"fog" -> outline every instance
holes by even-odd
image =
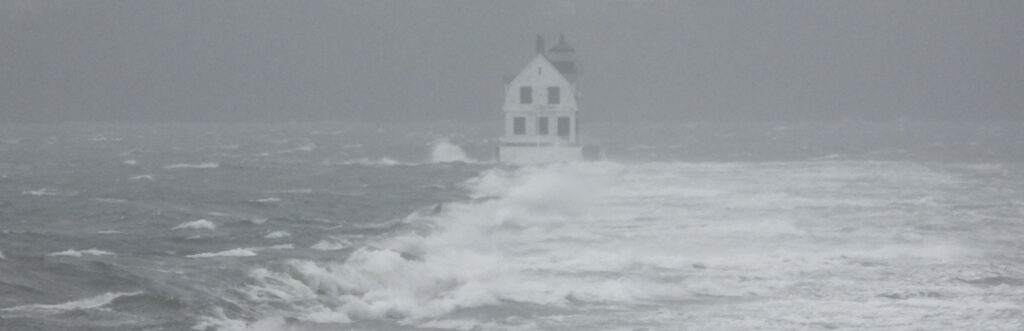
[[[1018,1],[720,1],[299,1],[51,1],[1,0],[0,5],[0,121],[85,121],[490,120],[499,118],[503,74],[516,72],[532,58],[534,35],[544,34],[550,42],[564,34],[582,63],[582,110],[588,120],[898,120],[1024,120],[1024,2]]]

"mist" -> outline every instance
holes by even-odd
[[[551,41],[563,34],[577,50],[583,71],[580,81],[583,116],[597,121],[674,120],[992,120],[1024,120],[1024,4],[1018,1],[884,1],[856,2],[781,1],[765,2],[587,1],[308,1],[299,2],[249,1],[93,1],[83,2],[7,0],[0,2],[0,121],[246,121],[317,120],[402,121],[417,120],[487,121],[499,118],[503,75],[518,71],[533,55],[534,36],[541,33]]]
[[[0,0],[0,330],[746,330],[1024,330],[1024,10],[1024,1],[737,1],[175,0]]]

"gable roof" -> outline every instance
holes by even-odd
[[[555,79],[557,79],[560,84],[571,86],[571,82],[542,54],[537,54],[515,77],[511,82],[512,83],[523,80],[526,76],[531,75],[536,68],[541,68],[541,77],[553,74]]]

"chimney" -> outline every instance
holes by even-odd
[[[539,54],[543,54],[545,50],[545,43],[542,35],[538,34],[536,38],[536,52]]]

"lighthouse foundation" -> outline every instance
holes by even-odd
[[[583,150],[582,146],[570,145],[536,144],[525,144],[501,143],[498,148],[498,161],[506,163],[523,165],[555,163],[562,162],[575,162],[583,160]]]

